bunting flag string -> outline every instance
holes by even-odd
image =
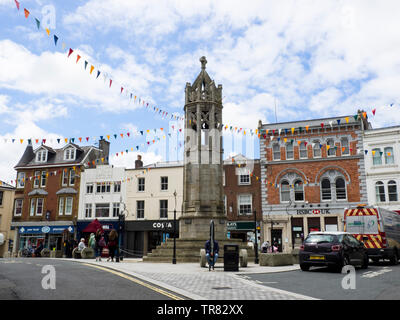
[[[184,117],[178,114],[173,114],[155,106],[151,106],[151,104],[142,98],[132,92],[123,84],[119,84],[109,75],[97,69],[97,73],[96,80],[102,72],[105,83],[108,78],[108,88],[117,87],[120,95],[124,95],[137,104],[144,107],[150,111],[154,111],[154,115],[160,115],[163,119],[176,120],[184,121]],[[226,125],[221,125],[221,129],[224,128],[225,132],[228,128],[231,132],[247,134],[248,133],[252,135],[256,134],[257,138],[261,138],[261,134],[266,134],[264,133],[258,132],[258,129],[247,129],[225,124]],[[76,53],[76,65],[81,59],[81,55],[78,54],[70,47],[67,54],[67,58]],[[375,117],[377,109],[376,106],[371,108],[366,108]],[[325,128],[327,124],[331,127],[333,126],[333,121],[329,121],[328,123],[323,123],[321,123],[321,128]],[[26,20],[30,15],[30,11],[24,7],[24,13]],[[283,128],[277,128],[273,130],[273,135],[275,135],[275,131],[278,131],[280,136]],[[59,39],[58,35],[54,35],[54,44],[57,45]],[[96,68],[92,63],[89,71],[91,75]],[[18,11],[20,10],[20,1],[14,0]],[[40,29],[40,20],[34,17],[38,29]],[[391,108],[396,105],[400,107],[400,103],[390,103],[389,106]],[[86,70],[89,63],[86,59],[85,61],[83,70]],[[66,48],[65,42],[62,42],[62,51]],[[45,28],[47,34],[50,36],[50,29]],[[293,135],[296,128],[289,128]],[[364,112],[362,116],[367,119],[367,112]],[[344,118],[347,124],[349,121],[349,117]],[[338,125],[341,125],[341,119],[337,120]],[[305,126],[306,133],[308,130],[309,126]],[[358,114],[354,116],[356,120],[359,116]],[[284,128],[286,135],[287,133],[287,128]],[[300,134],[302,129],[300,128]]]
[[[81,136],[76,138],[74,137],[61,137],[53,139],[41,138],[9,138],[5,138],[0,142],[9,143],[14,143],[18,140],[21,145],[25,142],[29,144],[45,144],[47,140],[50,144],[56,141],[59,145],[62,140],[67,144],[69,142],[75,143],[75,140],[79,140],[79,142],[88,142],[91,138],[94,142],[99,136],[100,140],[105,139],[110,141],[112,140],[121,139],[125,138],[125,139],[144,136],[146,132],[146,136],[151,133],[156,135],[160,133],[164,133],[164,128],[159,128],[154,129],[138,130],[129,132],[110,135],[110,134],[95,136]],[[178,134],[182,132],[182,129],[180,125],[176,126],[172,125],[171,133],[169,133],[170,138],[172,133]],[[111,138],[114,137],[114,139]]]

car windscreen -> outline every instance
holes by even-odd
[[[336,235],[324,234],[311,234],[306,238],[305,243],[337,243],[338,241],[338,239]]]
[[[350,216],[346,217],[346,232],[350,233],[351,234],[378,234],[378,224],[377,217],[374,215],[370,216]]]

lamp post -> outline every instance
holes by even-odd
[[[176,198],[177,194],[176,189],[173,194],[175,198],[174,218],[174,228],[173,226],[174,234],[174,238],[173,251],[173,255],[172,264],[176,264]]]
[[[126,209],[126,207],[125,203],[121,202],[119,203],[123,204],[124,208],[118,215],[118,244],[116,256],[116,262],[120,262],[120,250],[122,234],[122,229],[121,222],[122,218],[125,222],[125,211],[129,213]]]
[[[256,210],[254,210],[254,223],[255,239],[255,264],[258,264],[259,263],[258,252],[257,235],[257,223],[256,214]]]

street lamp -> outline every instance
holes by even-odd
[[[173,252],[173,256],[172,263],[175,264],[176,264],[176,198],[177,194],[176,189],[173,194],[175,198],[174,218],[174,229],[173,227],[174,233],[174,239]]]
[[[258,264],[259,263],[258,252],[257,235],[257,225],[256,214],[256,210],[254,210],[254,223],[255,239],[255,264]]]
[[[122,234],[122,229],[121,222],[122,218],[125,222],[125,212],[127,212],[127,216],[129,213],[127,209],[126,210],[126,205],[122,201],[119,203],[123,204],[124,208],[118,215],[118,245],[116,257],[116,262],[120,262],[120,250]]]

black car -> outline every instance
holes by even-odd
[[[340,272],[345,265],[349,265],[358,266],[365,269],[368,268],[368,264],[369,260],[367,250],[362,242],[359,241],[350,234],[343,232],[312,232],[307,237],[300,248],[299,257],[300,268],[304,271],[308,271],[311,266],[327,266]]]

